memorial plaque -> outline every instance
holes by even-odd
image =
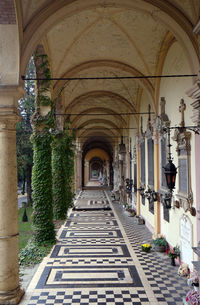
[[[186,194],[188,193],[188,174],[187,163],[187,159],[179,159],[179,191]]]
[[[137,165],[138,164],[134,163],[134,193],[138,192],[137,191]]]
[[[180,220],[180,243],[181,257],[181,261],[188,264],[191,269],[193,267],[192,263],[193,259],[192,240],[192,224],[189,218],[185,215],[183,215],[183,216]]]
[[[154,143],[153,139],[148,139],[148,184],[152,186],[154,186]]]
[[[148,200],[149,202],[149,210],[153,215],[154,213],[154,201],[152,200]]]
[[[140,144],[141,154],[141,181],[144,185],[145,183],[145,142],[143,142]]]
[[[163,187],[167,187],[166,178],[164,172],[164,168],[163,168],[167,163],[167,157],[166,142],[166,138],[162,138],[161,141],[161,167],[162,171],[161,184]]]
[[[166,208],[164,204],[163,206],[163,217],[165,221],[169,222],[169,218],[170,220],[169,215],[169,209]]]
[[[142,196],[142,204],[145,205],[145,196]]]

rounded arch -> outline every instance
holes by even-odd
[[[103,160],[109,161],[110,159],[110,158],[107,152],[102,149],[98,148],[95,148],[87,152],[86,156],[85,154],[85,159],[86,161],[90,161],[93,158],[98,157],[102,160]]]
[[[83,103],[89,98],[96,98],[100,97],[105,96],[109,97],[111,100],[116,100],[122,103],[127,106],[130,110],[131,111],[136,111],[135,107],[126,99],[120,95],[116,93],[110,91],[106,91],[103,90],[99,91],[91,91],[84,94],[75,98],[66,108],[65,111],[65,113],[67,113],[71,112],[72,108],[78,103],[79,104],[83,102]]]
[[[97,123],[108,125],[106,126],[110,126],[110,128],[118,129],[121,128],[114,123],[109,120],[103,119],[90,119],[92,120],[88,120],[84,122],[81,126],[80,126],[76,128],[81,129],[85,127],[85,126],[89,126],[91,124],[99,124]],[[72,127],[75,129],[75,126]],[[105,129],[105,126],[104,127]]]
[[[86,9],[92,9],[96,7],[111,6],[123,8],[131,10],[132,9],[139,9],[146,13],[153,14],[153,17],[156,18],[166,25],[180,42],[189,60],[192,73],[196,73],[199,65],[198,46],[197,40],[193,32],[193,28],[191,23],[183,13],[171,3],[165,1],[155,0],[141,0],[136,2],[131,0],[124,0],[122,5],[122,0],[108,0],[106,4],[97,0],[79,1],[77,6],[78,1],[72,0],[63,1],[59,0],[58,1],[54,1],[50,4],[42,9],[31,21],[24,31],[24,43],[22,49],[22,55],[21,72],[24,74],[29,59],[35,47],[48,30],[57,23],[64,18],[75,14]]]
[[[100,113],[104,113],[106,117],[106,114],[109,114],[109,117],[112,118],[112,113],[114,117],[115,115],[116,117],[116,119],[121,122],[122,125],[126,126],[126,122],[120,114],[115,111],[112,110],[108,108],[101,107],[97,107],[95,108],[91,108],[86,110],[79,113],[79,115],[75,116],[75,118],[71,121],[72,125],[73,125],[77,123],[81,117],[83,117],[88,114],[92,114],[95,113],[98,117],[98,112]]]
[[[156,73],[157,75],[161,75],[162,73],[164,63],[167,55],[170,48],[176,40],[176,39],[169,31],[163,41],[160,51],[160,54],[158,60]],[[156,114],[158,114],[159,108],[158,100],[159,98],[159,92],[161,79],[159,78],[157,78],[155,84],[155,102]]]
[[[85,136],[89,138],[89,137],[97,135],[107,137],[114,137],[121,136],[121,132],[120,135],[117,130],[111,130],[108,128],[104,126],[100,125],[98,125],[98,129],[96,130],[91,129],[81,130],[81,129],[77,131],[77,138]]]
[[[144,76],[142,73],[133,67],[125,63],[114,60],[94,60],[86,62],[85,62],[74,67],[63,75],[60,77],[66,78],[68,77],[72,77],[78,73],[85,70],[89,70],[91,68],[97,68],[108,67],[118,69],[123,72],[129,73],[129,75],[138,76]],[[145,89],[147,90],[149,96],[152,101],[154,100],[154,89],[151,83],[148,79],[137,79],[133,80],[135,81]],[[65,81],[59,81],[54,84],[54,89],[57,90],[62,87],[65,83]]]

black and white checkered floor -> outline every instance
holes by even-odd
[[[151,241],[151,233],[143,226],[138,225],[135,218],[128,215],[118,203],[111,204],[104,191],[88,191],[82,192],[76,203],[76,208],[70,213],[65,225],[58,231],[58,241],[50,255],[41,264],[31,283],[21,304],[26,305],[48,304],[49,305],[58,304],[69,305],[74,303],[84,305],[88,304],[99,305],[121,305],[160,304],[177,305],[182,304],[182,298],[188,290],[185,279],[178,277],[177,272],[177,267],[170,266],[170,262],[164,255],[160,256],[155,252],[145,253],[141,251],[141,243]]]

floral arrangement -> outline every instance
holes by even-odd
[[[178,258],[176,257],[180,256],[180,250],[179,246],[176,246],[171,249],[170,250],[168,253],[168,256],[171,258]]]
[[[163,246],[167,247],[168,244],[164,236],[160,234],[159,233],[155,239],[153,235],[153,241],[154,245],[159,246]]]
[[[179,268],[178,271],[178,275],[183,276],[187,276],[191,273],[190,272],[188,265],[186,263],[182,263]]]
[[[142,251],[147,252],[149,252],[151,248],[152,248],[150,244],[146,243],[144,244],[142,244]]]
[[[194,290],[190,290],[187,294],[186,297],[186,301],[190,302],[191,305],[200,305],[200,296],[198,292]]]

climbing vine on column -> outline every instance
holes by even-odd
[[[49,242],[55,242],[55,234],[53,220],[52,180],[51,163],[51,147],[52,137],[49,130],[55,126],[54,117],[53,115],[54,105],[49,96],[51,84],[49,79],[44,81],[39,81],[37,88],[37,103],[35,112],[32,118],[33,131],[32,140],[34,153],[33,160],[34,162],[32,174],[33,202],[33,227],[34,239],[37,243],[41,244]],[[50,78],[50,73],[49,62],[47,56],[43,54],[36,54],[35,59],[38,75],[46,78]],[[41,115],[41,106],[46,106],[48,110],[47,115]]]
[[[73,201],[72,185],[72,181],[74,172],[74,153],[73,144],[74,136],[70,132],[69,127],[66,127],[64,132],[60,131],[56,131],[54,134],[54,140],[52,144],[52,162],[53,184],[53,189],[54,211],[54,219],[65,219],[69,206],[71,206]]]
[[[65,174],[66,182],[65,181],[66,188],[66,197],[67,207],[69,207],[72,205],[73,197],[73,191],[72,193],[73,188],[73,184],[74,166],[74,149],[73,142],[75,138],[75,135],[70,133],[69,127],[70,126],[66,125],[65,130],[65,137],[64,135],[65,143],[65,156],[64,160],[65,164]]]
[[[34,153],[33,159],[34,163],[32,175],[33,199],[33,226],[34,238],[36,242],[40,244],[48,242],[55,242],[55,234],[53,220],[52,194],[52,184],[51,161],[51,144],[52,140],[51,136],[47,130],[44,130],[39,132],[34,133],[32,137]]]
[[[53,187],[53,191],[54,213],[54,218],[57,219],[65,219],[66,217],[67,212],[66,191],[65,180],[66,182],[65,175],[64,161],[65,155],[65,148],[64,133],[61,131],[57,131],[54,136],[54,139],[52,143],[52,167]]]

